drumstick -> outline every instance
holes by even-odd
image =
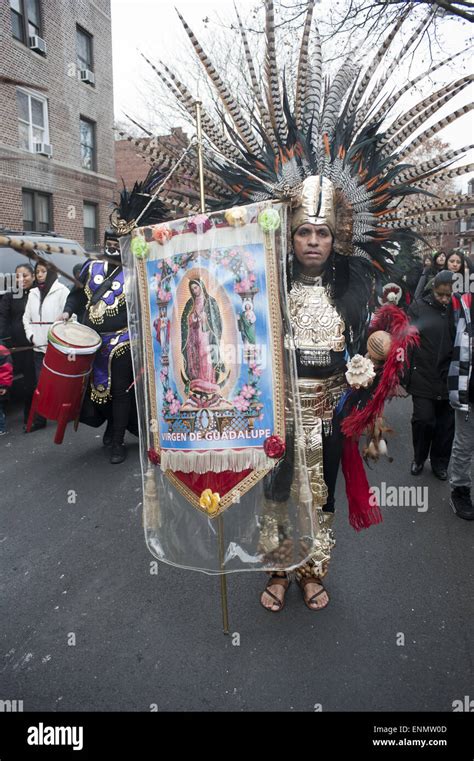
[[[32,345],[29,346],[15,347],[10,348],[9,350],[11,353],[15,353],[28,350],[33,350],[35,347]],[[40,345],[36,346],[36,348],[40,348],[47,347],[48,344],[43,344],[45,345]]]
[[[138,374],[138,375],[132,382],[128,388],[127,387],[126,392],[130,392],[129,391],[135,384],[140,378],[143,374],[144,372],[144,368],[143,366]]]

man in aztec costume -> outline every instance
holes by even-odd
[[[266,0],[265,86],[262,90],[244,28],[239,22],[256,109],[250,123],[183,18],[184,28],[224,107],[221,126],[203,109],[205,204],[210,216],[200,215],[196,144],[178,136],[176,145],[155,150],[130,137],[146,153],[165,178],[158,195],[168,212],[169,226],[141,227],[132,233],[130,250],[141,268],[150,251],[182,232],[172,226],[175,216],[198,215],[201,226],[238,225],[255,212],[264,235],[275,242],[279,223],[288,224],[273,252],[289,251],[278,260],[286,417],[284,436],[269,436],[264,450],[272,464],[261,468],[251,490],[233,503],[225,514],[230,535],[233,515],[242,517],[225,557],[240,558],[244,567],[229,566],[229,570],[264,569],[270,574],[261,604],[272,613],[282,610],[292,570],[301,587],[305,604],[313,611],[326,607],[329,598],[323,586],[334,544],[333,525],[336,478],[342,460],[351,524],[357,530],[382,520],[369,490],[358,446],[359,436],[367,435],[366,455],[376,458],[386,451],[382,413],[385,400],[394,396],[405,369],[406,350],[418,340],[402,310],[390,303],[373,312],[375,290],[385,283],[397,284],[396,259],[401,243],[416,242],[425,223],[471,214],[471,210],[455,211],[461,197],[440,201],[435,194],[436,181],[451,178],[472,170],[472,166],[451,167],[471,146],[449,151],[414,166],[409,159],[416,147],[472,108],[468,105],[426,127],[427,120],[473,79],[464,76],[426,96],[401,115],[392,116],[402,97],[445,62],[394,88],[392,75],[416,44],[427,20],[423,19],[401,50],[390,56],[408,12],[401,17],[365,69],[347,59],[331,80],[323,75],[320,40],[313,21],[314,0],[309,0],[301,43],[295,93],[289,93],[278,69],[273,2]],[[145,487],[145,524],[150,548],[158,558],[206,571],[206,564],[198,555],[211,533],[205,518],[223,514],[224,501],[216,488],[203,489],[213,470],[198,469],[194,484],[184,465],[171,467],[148,434],[144,447],[159,476]],[[189,349],[190,331],[202,329],[206,341],[218,347],[222,330],[219,308],[204,279],[193,273],[187,283],[181,315],[182,382],[186,382],[182,405],[188,415],[224,385],[227,369],[219,354],[205,368],[199,350]],[[194,95],[165,64],[149,64],[189,116],[194,118]],[[248,293],[236,319],[245,350],[250,353],[260,326]],[[189,521],[189,556],[180,563],[173,554],[184,537],[184,521]],[[243,526],[245,515],[257,520],[258,542],[253,544]],[[418,193],[416,203],[406,210],[400,205],[405,197]],[[161,343],[169,340],[165,322],[156,327]],[[305,520],[292,517],[292,508],[307,513]],[[186,508],[183,493],[201,512]],[[166,366],[160,373],[168,384],[171,372]],[[177,401],[174,416],[168,415],[171,427],[179,416]],[[169,477],[176,490],[164,487],[164,475]],[[246,501],[253,496],[255,505],[246,513]],[[143,467],[149,480],[151,463]],[[186,266],[169,259],[176,269]],[[174,392],[165,385],[171,401]]]

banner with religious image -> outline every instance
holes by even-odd
[[[264,202],[140,228],[121,240],[140,435],[140,455],[143,483],[143,519],[147,546],[155,557],[167,563],[211,573],[296,567],[308,555],[313,533],[312,500],[305,455],[302,415],[298,401],[297,376],[286,284],[287,233],[287,205]]]
[[[140,302],[147,353],[147,375],[151,421],[151,445],[162,470],[193,505],[204,511],[209,507],[202,493],[219,494],[218,513],[236,501],[274,466],[284,450],[285,430],[281,313],[278,263],[274,232],[281,226],[280,209],[255,205],[134,230],[130,248],[138,259]]]

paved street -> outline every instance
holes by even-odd
[[[434,478],[428,465],[421,477],[411,478],[410,400],[397,400],[387,407],[389,421],[397,431],[389,446],[394,463],[380,462],[369,475],[372,484],[428,486],[428,511],[422,512],[415,507],[385,507],[383,524],[358,534],[349,526],[342,476],[339,483],[336,550],[328,583],[331,603],[325,611],[314,613],[304,607],[300,591],[293,583],[283,613],[274,616],[264,611],[257,601],[265,580],[263,574],[234,574],[228,580],[231,630],[241,638],[222,635],[218,578],[160,565],[158,575],[150,575],[151,556],[145,545],[141,523],[141,481],[136,440],[129,436],[129,457],[123,466],[110,466],[101,445],[101,432],[82,426],[76,434],[68,428],[63,446],[53,445],[53,427],[24,436],[17,406],[10,417],[10,434],[0,439],[1,511],[0,540],[2,601],[0,699],[23,700],[25,711],[148,711],[153,703],[159,711],[223,710],[228,711],[280,710],[313,711],[318,704],[325,711],[451,711],[453,701],[473,697],[474,623],[473,608],[474,524],[455,517],[448,503],[449,487]],[[75,505],[67,502],[70,489],[78,493]]]

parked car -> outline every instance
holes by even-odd
[[[37,253],[46,261],[50,262],[69,275],[72,276],[74,266],[79,263],[84,263],[88,257],[84,248],[75,240],[64,238],[50,233],[46,234],[33,232],[26,234],[0,228],[0,235],[17,238],[27,241],[38,241],[55,246],[61,246],[79,251],[80,255],[57,253],[51,253],[37,249]],[[20,264],[29,263],[34,267],[36,261],[33,256],[27,256],[8,246],[0,245],[0,297],[5,293],[11,290],[11,286],[15,283],[15,268]],[[72,282],[59,274],[59,281],[71,288]]]

